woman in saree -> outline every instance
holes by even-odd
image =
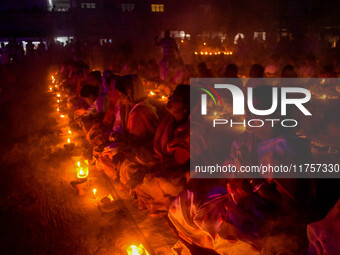
[[[150,162],[148,172],[143,179],[142,183],[137,186],[135,190],[137,195],[139,206],[147,208],[151,214],[155,214],[167,211],[171,202],[179,193],[183,191],[187,184],[189,167],[190,151],[190,106],[189,102],[190,92],[190,86],[181,84],[177,86],[173,93],[169,98],[167,105],[168,114],[161,122],[157,130],[154,141],[154,160]]]
[[[134,152],[139,150],[146,151],[152,151],[152,143],[159,121],[154,109],[147,103],[145,91],[138,77],[134,75],[131,75],[118,78],[115,88],[116,98],[118,99],[119,103],[116,110],[113,127],[112,126],[113,131],[110,136],[110,144],[104,148],[97,161],[97,167],[105,171],[106,174],[113,177],[114,179],[118,177],[121,163],[123,162],[125,158],[135,154]],[[123,171],[122,172],[124,178],[128,178],[129,174]]]

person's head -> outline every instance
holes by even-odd
[[[337,78],[337,75],[334,68],[333,64],[328,64],[324,66],[321,73],[320,72],[320,77],[325,78]]]
[[[101,86],[102,82],[102,78],[101,73],[100,71],[93,71],[89,73],[86,78],[87,83],[93,85],[97,86]]]
[[[228,64],[225,70],[225,75],[223,75],[227,78],[237,78],[238,76],[238,69],[237,65],[233,64],[229,64],[229,66]]]
[[[100,87],[89,84],[86,84],[81,88],[80,95],[85,100],[87,104],[92,105],[96,100],[99,94],[99,88]]]
[[[104,69],[102,78],[103,82],[103,86],[108,89],[111,83],[111,80],[113,76],[113,73],[109,70],[107,70],[109,69],[105,70]]]
[[[115,85],[115,90],[118,95],[119,98],[121,103],[124,104],[131,105],[138,102],[142,100],[146,97],[145,91],[141,84],[139,77],[136,75],[127,75],[118,79]]]
[[[176,88],[170,97],[169,96],[168,102],[166,107],[169,112],[178,122],[183,121],[189,116],[190,112],[190,85],[181,84],[176,87]]]
[[[289,64],[289,65],[284,66],[281,73],[281,78],[296,78],[298,77],[297,72],[296,72],[294,67],[293,66]]]
[[[249,74],[249,77],[252,78],[263,78],[264,76],[264,67],[262,65],[258,64],[253,64],[251,67]]]

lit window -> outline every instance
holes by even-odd
[[[132,12],[135,8],[135,4],[121,4],[122,10],[122,12]]]
[[[96,8],[96,4],[94,3],[81,3],[81,8],[92,9]]]
[[[164,4],[152,4],[151,7],[151,11],[154,12],[164,12]]]

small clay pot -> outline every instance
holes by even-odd
[[[77,179],[70,182],[71,186],[77,189],[77,191],[78,195],[82,196],[83,195],[87,192],[85,192],[85,186],[87,186],[83,184],[87,182],[87,178],[82,178],[84,179]]]

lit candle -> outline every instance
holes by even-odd
[[[61,96],[58,92],[57,97],[59,97],[60,99]]]
[[[326,99],[326,95],[325,94],[321,97],[324,99]]]
[[[199,52],[195,52],[195,55],[199,54],[197,53]]]
[[[59,108],[57,108],[58,113],[59,112]]]
[[[64,115],[60,115],[61,118],[65,118],[65,116]]]
[[[49,87],[49,90],[52,91],[52,87]]]
[[[72,134],[71,130],[68,130],[68,133],[71,134]]]
[[[92,191],[95,199],[96,196],[97,190],[98,189],[93,189]]]
[[[70,143],[70,138],[69,139],[68,137],[67,142]]]
[[[153,96],[156,94],[152,91],[150,91],[150,95]]]

